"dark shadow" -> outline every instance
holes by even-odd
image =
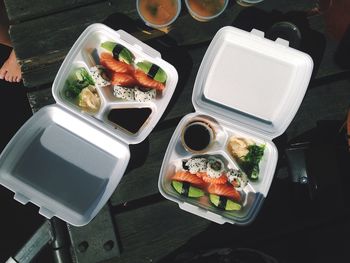
[[[133,144],[129,145],[130,151],[130,160],[127,167],[125,174],[126,174],[134,169],[139,167],[143,165],[147,159],[147,157],[149,153],[149,139],[147,138],[142,142],[138,144]]]
[[[305,145],[299,148],[305,159],[305,167],[309,180],[309,195],[314,206],[321,210],[325,207],[332,207],[333,216],[350,211],[345,204],[350,200],[346,193],[350,186],[349,174],[350,166],[350,155],[347,149],[345,130],[339,130],[342,125],[342,121],[330,120],[322,120],[317,122],[316,128],[310,130],[291,140],[290,147],[295,147],[295,145]]]
[[[349,25],[337,48],[335,54],[335,60],[336,62],[341,68],[346,69],[350,69],[350,25]]]
[[[5,262],[9,257],[14,255],[31,236],[44,221],[44,217],[38,214],[38,208],[31,204],[23,205],[13,199],[14,193],[4,187],[0,186],[0,205],[1,209],[0,230],[0,262]],[[20,83],[10,83],[0,79],[0,109],[2,113],[2,122],[0,134],[0,153],[18,130],[32,115],[32,113],[26,95],[27,89]],[[7,58],[11,51],[8,47],[0,46],[0,66]]]
[[[232,25],[249,32],[254,28],[264,32],[267,38],[274,40],[278,37],[285,38],[290,41],[290,46],[300,50],[310,55],[314,61],[313,76],[317,73],[319,67],[325,50],[326,40],[322,34],[316,31],[311,29],[307,19],[307,14],[303,12],[299,12],[295,11],[286,13],[284,14],[278,11],[267,12],[254,7],[246,9],[241,12],[235,20]],[[301,36],[300,44],[296,39],[295,34],[284,31],[280,31],[281,35],[279,36],[274,33],[269,34],[269,30],[275,25],[281,22],[288,22],[293,24],[299,29]]]

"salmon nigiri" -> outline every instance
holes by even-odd
[[[210,184],[208,188],[208,192],[211,194],[214,194],[219,196],[223,196],[234,199],[234,200],[239,201],[240,199],[240,195],[238,191],[233,188],[233,187],[226,184]]]
[[[134,86],[138,83],[137,82],[134,78],[134,77],[128,74],[124,73],[112,72],[111,74],[110,81],[113,85],[124,86]]]
[[[216,184],[225,184],[227,182],[227,178],[224,174],[217,178],[208,176],[206,173],[203,177],[202,175],[202,180],[207,183]],[[201,175],[204,173],[200,173]]]
[[[195,185],[202,185],[204,184],[203,180],[199,177],[187,171],[179,171],[175,173],[175,175],[170,179],[183,182],[188,182]]]
[[[139,70],[137,70],[134,72],[134,76],[135,78],[141,86],[148,88],[151,88],[162,91],[165,87],[166,86],[162,83],[152,79],[143,72]]]
[[[100,61],[101,65],[112,71],[120,73],[127,73],[132,74],[134,70],[132,66],[124,62],[114,59],[112,55],[110,53],[104,52],[100,54]]]

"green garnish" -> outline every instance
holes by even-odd
[[[247,175],[251,180],[256,180],[258,179],[259,171],[259,163],[264,153],[265,145],[259,146],[255,144],[254,145],[250,145],[247,147],[249,152],[241,160],[240,165],[242,169]]]
[[[67,80],[66,83],[66,88],[65,92],[66,96],[72,98],[76,98],[84,88],[90,85],[95,85],[94,81],[88,72],[85,68],[77,68],[71,75]]]

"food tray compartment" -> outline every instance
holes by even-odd
[[[159,180],[159,188],[163,195],[169,199],[179,203],[180,206],[193,213],[207,218],[211,217],[215,214],[217,222],[221,223],[226,222],[241,224],[247,224],[254,218],[262,199],[266,196],[268,188],[273,177],[269,176],[271,167],[274,167],[277,152],[273,143],[257,136],[240,130],[232,125],[223,121],[201,114],[194,113],[185,116],[179,124],[169,144],[166,155],[164,159]],[[227,146],[230,136],[236,136],[242,138],[247,138],[251,139],[259,145],[265,145],[264,154],[259,164],[260,171],[258,180],[249,180],[243,188],[237,188],[241,198],[238,203],[242,206],[239,210],[226,211],[213,205],[209,198],[208,184],[204,187],[198,187],[206,193],[198,198],[185,197],[177,192],[172,184],[173,178],[177,171],[185,171],[183,164],[183,160],[198,158],[204,158],[208,159],[215,158],[219,158],[224,164],[226,172],[231,169],[242,170],[240,166],[230,153]],[[207,149],[199,153],[191,152],[183,146],[184,137],[183,128],[194,121],[199,120],[210,123],[214,128],[216,134],[214,143]],[[231,184],[227,183],[225,185],[232,186]],[[229,200],[237,201],[232,198]],[[192,183],[191,186],[196,186]],[[191,205],[188,208],[187,204]]]
[[[122,30],[115,31],[101,24],[94,24],[86,29],[74,45],[63,63],[56,77],[53,87],[53,94],[58,103],[78,114],[82,114],[88,120],[102,127],[109,132],[117,136],[128,143],[137,143],[143,140],[149,134],[160,118],[170,100],[176,86],[178,76],[174,67],[162,59],[159,53]],[[116,129],[106,117],[111,109],[118,108],[120,103],[120,108],[139,108],[141,103],[151,104],[152,113],[147,121],[136,134],[123,129]],[[80,101],[83,97],[74,90],[73,96],[77,96],[78,99],[71,99],[70,84],[73,81],[69,78],[80,68],[84,68],[92,79],[100,99],[100,107],[98,111],[89,112],[75,101]],[[95,103],[89,96],[89,101],[80,103],[91,105],[91,101]]]
[[[59,92],[61,97],[70,108],[77,112],[84,112],[88,114],[89,115],[96,117],[98,120],[98,117],[104,110],[105,105],[108,103],[105,96],[102,94],[102,90],[97,88],[96,87],[96,92],[100,102],[98,109],[94,110],[85,110],[81,107],[78,104],[79,95],[74,98],[69,96],[66,96],[65,92],[67,89],[68,84],[66,81]],[[90,74],[89,68],[85,62],[86,61],[80,60],[75,60],[70,66],[68,70],[68,78],[72,79],[75,78],[75,73],[82,71],[87,72],[85,73]]]
[[[115,103],[109,103],[101,117],[104,123],[106,123],[115,129],[119,129],[128,134],[136,134],[140,132],[144,126],[148,124],[155,114],[157,114],[157,109],[155,104],[151,102],[145,103],[139,103],[135,102],[132,104],[123,102],[119,103],[113,102]],[[130,122],[130,118],[134,120],[133,122]]]

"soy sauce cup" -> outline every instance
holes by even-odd
[[[182,131],[181,136],[181,142],[183,146],[188,152],[195,153],[203,153],[209,149],[213,143],[215,137],[215,133],[212,127],[208,122],[201,120],[194,120],[185,125]]]

